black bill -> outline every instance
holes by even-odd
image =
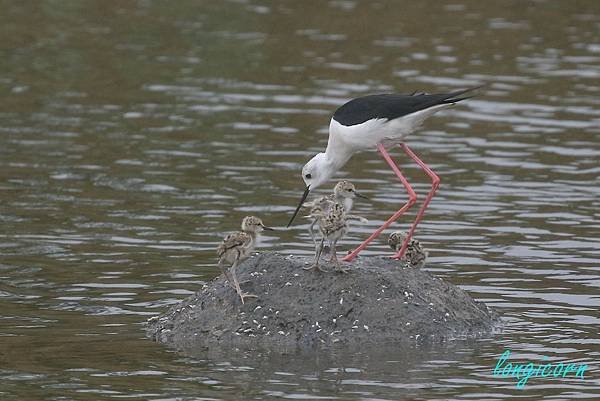
[[[304,203],[310,191],[310,187],[308,186],[307,186],[297,207],[292,217],[287,225],[288,228],[290,226],[297,215],[300,209]]]
[[[355,195],[360,198],[369,200],[369,198],[361,193],[354,191]]]

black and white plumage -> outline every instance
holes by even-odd
[[[399,94],[381,94],[364,96],[351,100],[340,107],[336,110],[333,116],[333,120],[344,126],[351,126],[361,124],[372,119],[381,119],[392,120],[412,114],[429,108],[446,104],[452,104],[470,97],[471,96],[459,97],[472,89],[468,89],[444,94],[436,94],[414,93],[409,95]]]
[[[444,109],[458,102],[473,97],[468,93],[478,88],[472,88],[453,92],[436,94],[384,94],[363,96],[349,101],[336,110],[330,122],[328,143],[325,152],[319,153],[306,163],[302,170],[302,178],[305,182],[306,188],[301,200],[288,225],[292,223],[310,191],[320,186],[329,180],[338,170],[344,166],[354,153],[367,149],[375,149],[379,144],[389,145],[403,142],[404,138],[419,128],[424,120],[436,112]]]

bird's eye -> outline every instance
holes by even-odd
[[[306,174],[305,177],[307,179],[311,179],[312,177],[313,176],[309,173],[310,174]]]

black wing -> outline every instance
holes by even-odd
[[[370,95],[353,99],[337,109],[333,116],[336,121],[345,126],[350,126],[360,124],[371,119],[380,118],[391,120],[422,110],[438,105],[455,103],[473,96],[459,96],[479,88],[477,87],[443,94],[414,94],[410,95],[396,94],[388,94]]]

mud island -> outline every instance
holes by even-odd
[[[275,253],[260,253],[251,257],[239,266],[239,280],[246,281],[245,290],[257,295],[257,299],[248,299],[244,305],[222,275],[208,283],[194,295],[186,299],[163,314],[150,319],[147,326],[148,335],[160,342],[180,348],[222,346],[258,346],[270,348],[291,347],[319,347],[378,344],[384,342],[397,343],[442,342],[458,338],[477,337],[490,332],[499,322],[499,316],[482,303],[474,301],[467,293],[456,286],[423,270],[407,267],[397,261],[384,257],[361,257],[352,262],[349,274],[309,272],[303,269],[312,263],[312,258],[288,256]]]

